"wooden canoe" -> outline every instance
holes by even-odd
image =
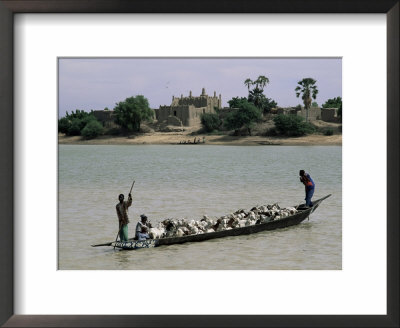
[[[110,242],[101,244],[93,245],[93,247],[102,246],[112,246],[120,249],[131,250],[142,248],[149,248],[164,245],[180,244],[188,242],[196,242],[225,237],[230,236],[246,235],[256,233],[263,231],[273,230],[287,227],[299,224],[307,218],[318,208],[322,201],[331,196],[331,194],[328,195],[313,202],[313,207],[306,207],[304,203],[296,207],[298,212],[294,215],[264,223],[254,225],[215,232],[192,235],[188,235],[180,237],[176,237],[156,239],[151,239],[140,241],[134,240],[133,238],[123,242]]]

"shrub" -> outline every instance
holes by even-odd
[[[89,113],[78,109],[74,112],[73,110],[70,115],[67,111],[66,116],[58,120],[58,131],[67,135],[71,136],[80,135],[83,128],[91,121],[96,119],[93,114],[93,111]]]
[[[90,122],[86,124],[86,126],[82,129],[81,134],[84,138],[89,139],[95,138],[101,134],[102,134],[103,130],[101,123],[96,120],[91,120]]]
[[[232,99],[228,101],[229,107],[232,108],[238,108],[244,103],[242,102],[246,103],[248,102],[247,98],[243,97],[239,98],[240,97],[233,97]]]
[[[295,115],[277,115],[274,119],[275,126],[278,133],[282,135],[289,136],[300,136],[308,134],[315,132],[314,126],[309,123],[305,122],[303,118],[299,116]]]
[[[236,136],[239,132],[240,128],[245,127],[251,136],[251,129],[256,121],[261,120],[261,110],[255,106],[251,103],[245,101],[240,104],[239,109],[234,110],[229,113],[226,117],[224,123],[225,127],[229,130],[235,130]]]
[[[97,122],[101,125],[96,119],[94,116],[90,115],[87,116],[83,118],[76,118],[72,119],[71,123],[66,134],[72,136],[76,135],[80,135],[82,134],[82,130],[86,127],[85,126],[91,122]]]
[[[201,123],[206,131],[207,132],[211,132],[215,130],[218,130],[221,125],[221,121],[218,115],[218,114],[209,113],[205,113],[201,115]]]
[[[80,133],[82,129],[84,126],[82,119],[76,118],[74,118],[71,122],[67,131],[67,135],[71,136],[75,136],[80,135]]]
[[[71,123],[67,117],[64,117],[60,119],[58,125],[58,132],[64,133],[67,134]]]
[[[325,136],[330,136],[334,134],[332,133],[334,133],[332,129],[327,129],[324,133]]]

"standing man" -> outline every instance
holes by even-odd
[[[306,195],[305,199],[306,203],[306,206],[310,207],[313,206],[311,199],[314,193],[315,188],[315,184],[310,175],[303,170],[300,170],[299,174],[300,176],[300,182],[302,182],[305,186],[305,191]]]
[[[152,226],[150,222],[149,223],[147,217],[145,214],[141,214],[143,215],[140,215],[141,221],[138,222],[136,226],[136,228],[135,239],[139,239],[143,229],[145,232],[147,230],[153,227]]]
[[[120,241],[127,241],[128,239],[128,225],[129,221],[127,212],[132,203],[132,197],[130,192],[128,196],[128,201],[124,201],[124,195],[122,194],[119,195],[119,203],[116,205],[116,209],[119,221],[119,231]]]

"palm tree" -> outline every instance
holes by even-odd
[[[318,94],[318,90],[316,85],[316,80],[315,80],[311,78],[302,78],[304,79],[300,81],[299,80],[298,85],[295,89],[296,93],[296,97],[299,97],[301,93],[302,95],[303,103],[304,103],[306,111],[306,122],[308,122],[308,115],[309,109],[311,106],[312,99],[310,98],[316,99],[316,95]]]
[[[248,91],[249,89],[251,84],[252,86],[253,82],[250,78],[247,78],[244,82],[244,84],[248,87]]]
[[[259,76],[255,82],[256,84],[257,82],[257,87],[259,84],[262,91],[263,89],[266,85],[267,84],[269,83],[269,79],[267,77],[263,76]]]

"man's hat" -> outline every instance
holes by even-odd
[[[147,216],[145,214],[141,214],[143,215],[140,215],[140,217],[143,221],[143,219],[147,219]]]

